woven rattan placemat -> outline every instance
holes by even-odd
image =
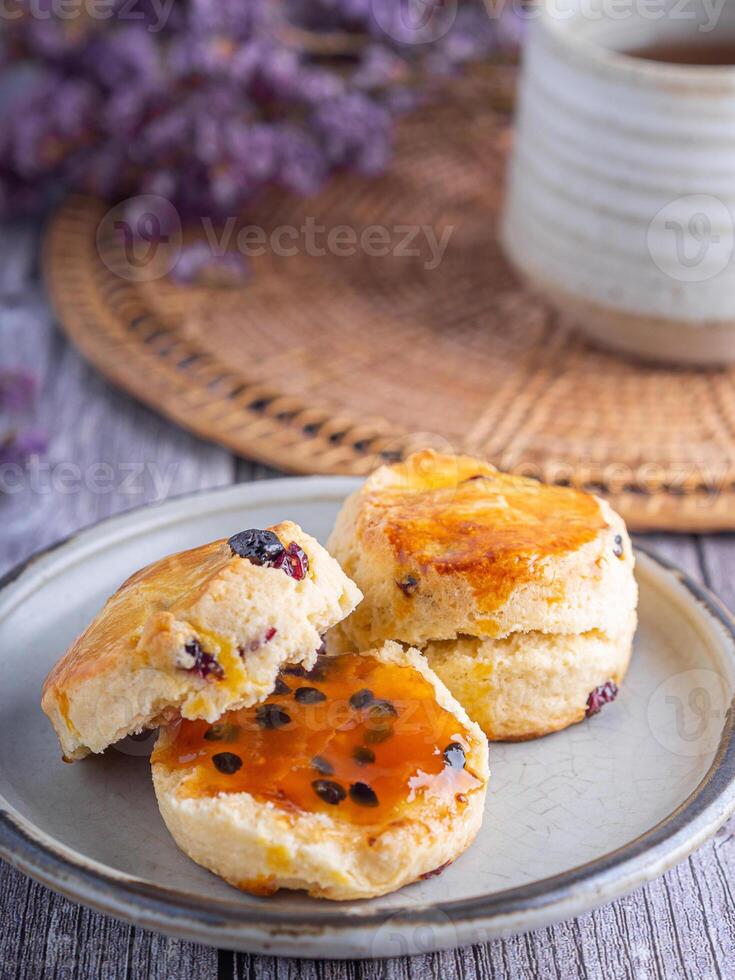
[[[327,230],[344,224],[360,235],[367,226],[381,226],[370,247],[420,254],[306,254],[303,237],[280,239],[294,255],[265,254],[251,259],[252,276],[244,287],[180,286],[167,277],[139,283],[127,277],[123,234],[114,233],[104,205],[89,198],[70,198],[48,227],[45,254],[47,282],[62,325],[81,351],[110,379],[181,424],[242,454],[294,473],[362,473],[417,446],[430,445],[483,454],[502,467],[605,492],[635,528],[691,530],[735,529],[735,371],[679,371],[636,364],[592,348],[520,286],[495,241],[505,159],[512,135],[507,116],[491,108],[480,86],[471,86],[459,97],[409,117],[399,129],[395,165],[384,179],[339,176],[318,198],[304,201],[281,197],[264,200],[248,218],[268,234],[280,225],[299,230],[309,218]],[[423,225],[451,237],[438,265]]]

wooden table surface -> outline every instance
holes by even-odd
[[[177,978],[314,977],[469,978],[473,977],[534,978],[694,978],[735,977],[735,841],[735,820],[695,854],[661,878],[625,898],[572,921],[510,939],[427,956],[381,961],[300,961],[234,954],[154,934],[87,910],[55,894],[0,862],[0,979],[81,978]],[[0,573],[34,551],[108,515],[167,495],[277,475],[262,467],[233,458],[227,451],[201,442],[112,388],[72,349],[55,326],[37,275],[37,228],[21,225],[0,230],[0,365],[24,364],[37,371],[41,384],[37,421],[49,432],[49,450],[44,471],[28,475],[20,491],[0,499]],[[735,538],[731,535],[703,537],[656,535],[645,540],[718,593],[731,608],[735,608]]]

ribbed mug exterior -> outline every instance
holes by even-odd
[[[735,360],[735,67],[675,65],[635,58],[614,49],[686,38],[697,26],[670,14],[661,21],[644,19],[631,7],[630,22],[610,18],[602,6],[593,17],[588,6],[570,5],[563,16],[543,9],[531,24],[524,54],[515,140],[501,235],[509,258],[525,278],[578,327],[608,346],[646,358],[696,364],[714,364]],[[718,23],[711,27],[712,38],[730,37],[735,51],[735,0],[726,0]],[[701,32],[697,43],[708,42]]]

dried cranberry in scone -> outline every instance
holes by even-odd
[[[107,602],[103,609],[52,670],[45,683],[42,704],[59,737],[65,757],[72,760],[103,749],[128,734],[154,727],[174,714],[213,723],[228,709],[260,702],[274,690],[282,667],[298,668],[306,677],[316,667],[324,633],[353,609],[361,595],[327,551],[291,521],[267,529],[253,529],[158,560],[132,575]]]
[[[605,682],[620,686],[628,668],[637,621],[637,587],[634,573],[635,555],[623,520],[606,501],[577,487],[546,484],[514,473],[503,473],[481,458],[422,450],[392,465],[378,467],[343,504],[327,546],[365,595],[363,601],[328,637],[332,651],[368,649],[388,638],[416,647],[491,740],[527,740],[557,731],[596,713],[614,692]]]

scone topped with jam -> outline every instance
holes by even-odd
[[[362,649],[391,638],[420,648],[442,679],[491,738],[528,738],[562,728],[611,700],[626,669],[636,622],[637,589],[633,575],[633,551],[624,523],[606,502],[583,492],[499,472],[487,462],[467,456],[450,456],[424,450],[397,464],[380,468],[344,504],[327,547],[366,596],[360,607],[333,632],[332,649]]]
[[[487,745],[484,736],[416,652],[390,643],[378,650],[333,657],[321,655],[311,671],[301,666],[284,666],[273,694],[258,706],[228,712],[213,725],[200,721],[182,721],[163,729],[152,758],[154,783],[162,815],[179,846],[195,860],[238,887],[261,895],[282,888],[304,888],[311,894],[337,899],[376,896],[441,869],[467,847],[480,827],[487,777]]]
[[[267,529],[254,529],[164,558],[135,573],[112,596],[95,619],[51,671],[44,685],[42,704],[59,737],[65,759],[72,760],[103,750],[115,741],[179,716],[213,722],[228,709],[253,704],[271,694],[281,667],[290,663],[313,667],[323,633],[354,609],[361,594],[320,544],[290,521]]]

